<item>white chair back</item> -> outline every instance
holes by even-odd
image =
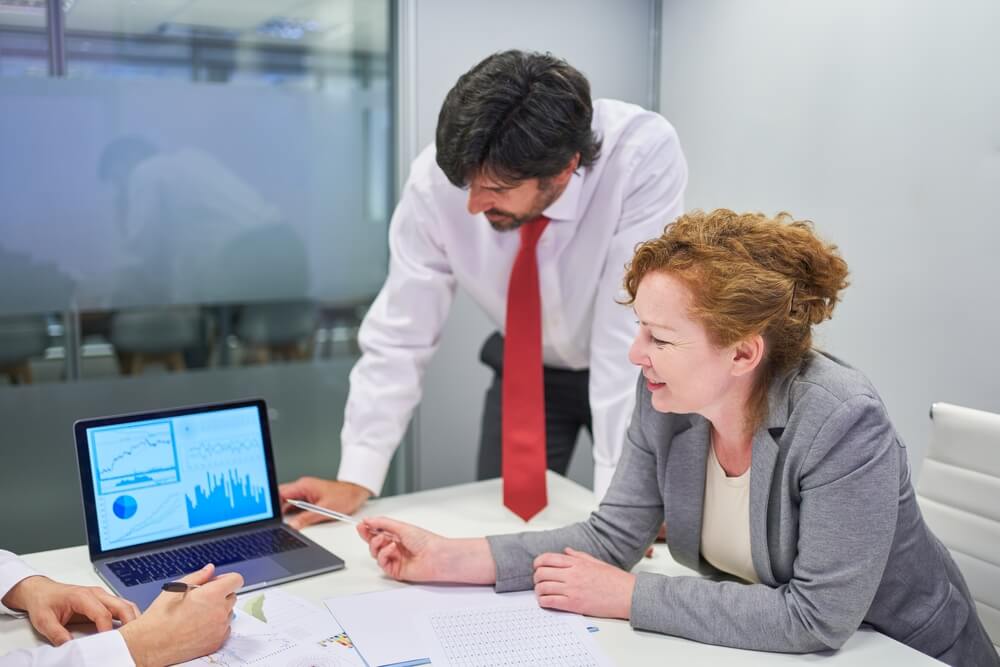
[[[925,520],[941,541],[947,546],[964,575],[974,597],[981,618],[994,644],[1000,646],[1000,415],[945,403],[934,403],[931,408],[932,437],[917,487],[918,498]]]

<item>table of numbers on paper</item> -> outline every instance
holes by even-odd
[[[585,641],[562,615],[535,607],[509,607],[505,608],[481,608],[435,612],[429,614],[430,624],[450,667],[523,667],[536,666],[559,667],[597,667],[601,664],[590,651]]]

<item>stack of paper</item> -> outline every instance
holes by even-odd
[[[447,586],[413,586],[396,590],[335,598],[324,601],[327,608],[350,636],[359,653],[370,666],[409,667],[432,664],[436,667],[477,667],[483,665],[503,665],[559,667],[604,667],[612,664],[600,650],[584,616],[540,609],[532,591],[499,595],[487,587]]]

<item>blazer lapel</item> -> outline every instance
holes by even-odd
[[[667,527],[667,543],[673,558],[678,562],[692,569],[700,569],[700,542],[707,457],[709,442],[709,422],[700,416],[691,415],[692,427],[672,436],[665,473],[665,499],[664,514]]]
[[[776,585],[770,558],[767,527],[768,509],[771,485],[778,454],[778,446],[768,429],[762,426],[758,429],[753,438],[752,450],[749,505],[751,554],[754,567],[759,580],[763,583],[772,586]]]
[[[754,435],[752,446],[750,493],[750,522],[751,554],[756,573],[761,582],[770,586],[777,586],[772,566],[768,535],[768,512],[773,478],[779,455],[779,446],[775,438],[780,438],[789,420],[790,393],[792,382],[798,373],[796,369],[775,380],[768,389],[768,414],[763,425],[758,428]]]

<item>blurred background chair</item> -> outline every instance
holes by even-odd
[[[318,355],[324,358],[330,358],[338,354],[338,345],[342,348],[341,353],[351,356],[360,357],[361,351],[358,339],[361,324],[369,306],[377,296],[373,294],[364,299],[341,302],[325,302],[319,309],[319,319],[318,324],[319,334],[317,338],[320,348]]]
[[[119,361],[121,372],[126,375],[139,375],[150,363],[161,363],[170,371],[181,371],[187,368],[184,356],[185,351],[199,347],[203,342],[204,319],[199,308],[191,306],[149,309],[139,309],[115,312],[111,319],[109,337]]]
[[[945,403],[934,403],[931,408],[931,441],[917,487],[918,500],[927,523],[950,551],[966,579],[973,595],[981,618],[994,644],[1000,649],[1000,415]]]
[[[305,301],[251,304],[243,306],[239,313],[235,328],[235,335],[246,348],[244,363],[267,363],[278,360],[286,361],[307,360],[312,358],[317,320],[317,309],[314,303]]]
[[[48,330],[46,321],[43,316],[31,315],[0,318],[0,374],[6,375],[12,384],[31,384],[33,379],[30,364],[30,359],[44,356],[48,343]]]

